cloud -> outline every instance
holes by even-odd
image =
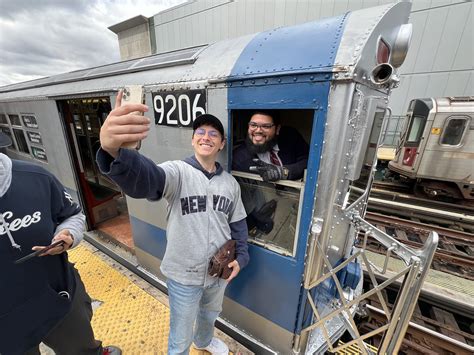
[[[101,65],[120,61],[117,36],[106,28],[110,26],[140,14],[149,17],[167,8],[183,3],[185,0],[164,0],[160,1],[146,0],[131,1],[127,0],[77,0],[73,1],[67,0],[62,1],[54,0],[17,0],[13,1],[5,0],[0,0],[0,86],[57,74]]]

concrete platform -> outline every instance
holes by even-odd
[[[94,314],[92,324],[96,338],[101,340],[104,345],[115,345],[121,348],[124,355],[131,354],[167,354],[167,340],[169,332],[169,313],[167,296],[159,290],[117,262],[88,243],[84,241],[81,245],[69,252],[70,261],[74,263],[79,271],[87,290],[93,301]],[[233,354],[249,355],[253,353],[217,329],[214,334],[226,342]],[[42,345],[41,350],[42,354],[54,354],[51,350]],[[196,355],[208,353],[191,348],[190,354]]]

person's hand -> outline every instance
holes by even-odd
[[[130,104],[122,106],[122,101],[123,91],[120,91],[117,96],[114,109],[109,114],[101,128],[100,133],[100,141],[102,149],[115,158],[118,156],[119,148],[126,143],[139,141],[147,137],[150,125],[150,120],[149,118],[139,114],[139,112],[148,112],[148,106],[141,104]]]
[[[256,158],[253,161],[255,165],[249,167],[250,172],[255,172],[260,175],[265,182],[271,182],[279,180],[283,178],[284,174],[283,167],[270,164],[266,163],[261,160]]]
[[[228,264],[229,269],[230,268],[232,268],[232,271],[229,277],[226,279],[227,283],[230,283],[232,279],[236,277],[240,271],[240,266],[237,260],[235,260]]]
[[[63,241],[64,243],[46,251],[45,253],[38,255],[40,256],[53,255],[60,254],[69,249],[72,245],[74,241],[74,239],[72,235],[69,230],[65,229],[56,234],[52,240],[52,243],[60,241]],[[41,250],[47,247],[45,246],[35,246],[31,249],[34,250]]]

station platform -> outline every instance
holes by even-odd
[[[390,161],[394,159],[395,158],[396,148],[392,147],[379,147],[377,150],[377,157],[379,161]]]
[[[84,240],[79,246],[68,252],[70,261],[74,263],[79,272],[89,294],[93,301],[94,314],[92,324],[96,338],[102,341],[104,345],[115,345],[121,348],[124,355],[131,354],[154,354],[159,355],[167,353],[167,343],[169,331],[169,308],[167,296],[159,290]],[[232,354],[248,355],[253,353],[216,328],[214,334],[227,343]],[[42,344],[40,352],[44,355],[55,354]],[[199,351],[191,347],[190,354],[197,355],[209,354],[204,351]]]

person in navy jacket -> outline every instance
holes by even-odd
[[[235,149],[233,153],[232,169],[237,171],[252,172],[258,173],[264,181],[275,181],[283,179],[296,180],[303,178],[304,172],[307,166],[309,150],[309,146],[297,130],[291,127],[281,125],[277,111],[256,111],[252,115],[248,125],[248,133],[244,143]]]
[[[243,144],[234,149],[232,163],[233,170],[259,174],[265,182],[272,182],[280,180],[295,180],[302,179],[308,162],[309,147],[304,139],[295,128],[281,125],[278,112],[270,110],[266,111],[254,111],[249,121],[247,135]],[[248,215],[247,222],[250,231],[255,227],[260,231],[266,234],[270,233],[274,224],[272,216],[277,206],[276,200],[266,201],[258,187],[254,181],[247,181],[242,188],[242,198]]]
[[[85,217],[78,206],[57,179],[50,173],[39,166],[27,162],[12,160],[6,155],[1,153],[1,149],[11,144],[11,138],[0,132],[0,323],[0,354],[5,355],[28,354],[39,354],[39,344],[43,342],[59,354],[120,354],[120,350],[115,347],[103,348],[100,341],[95,340],[90,321],[92,316],[91,299],[87,294],[78,272],[68,260],[67,250],[77,245],[82,239]],[[48,250],[42,255],[17,264],[15,261],[55,241],[63,241],[63,244]]]

